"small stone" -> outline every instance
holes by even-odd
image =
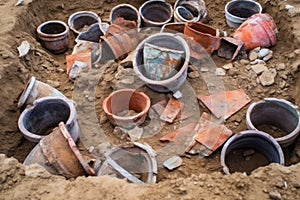
[[[265,61],[258,59],[255,60],[249,63],[252,65],[258,64],[262,64],[265,65],[266,64]]]
[[[276,192],[271,192],[269,193],[269,197],[274,200],[281,200],[281,194],[279,192],[275,191]]]
[[[286,85],[286,83],[283,79],[283,81],[280,81],[279,84],[280,89],[284,89]]]
[[[226,71],[224,69],[220,68],[216,68],[215,73],[216,76],[225,76],[226,75]]]
[[[260,51],[261,47],[257,47],[252,50],[250,51],[253,52],[257,52],[258,53]]]
[[[182,98],[182,93],[180,91],[176,91],[173,95],[174,98],[178,99]]]
[[[290,17],[294,17],[300,15],[300,7],[295,7],[288,10],[288,16]]]
[[[273,58],[273,51],[270,51],[268,55],[263,58],[263,61],[267,62],[268,61]]]
[[[120,83],[130,85],[134,83],[134,81],[135,81],[133,76],[127,76],[129,77],[121,78]]]
[[[280,76],[283,80],[287,80],[287,78],[288,78],[286,74],[281,74]]]
[[[225,70],[228,70],[232,68],[233,68],[233,64],[231,63],[229,63],[224,65],[221,67]]]
[[[258,58],[261,59],[268,55],[270,51],[270,50],[266,48],[262,48],[259,52],[258,54]]]
[[[141,128],[137,126],[134,127],[134,128],[128,131],[128,134],[131,139],[131,141],[136,141],[140,139],[142,137],[143,133],[143,128]]]
[[[264,72],[265,71],[269,70],[268,69],[265,65],[261,64],[255,64],[257,65],[252,65],[251,68],[254,72],[258,75]]]
[[[249,61],[245,59],[242,59],[238,62],[243,65],[248,65],[250,62]]]
[[[276,70],[279,71],[284,70],[286,67],[287,66],[283,63],[279,63],[275,65]]]
[[[188,72],[188,77],[193,79],[196,78],[197,78],[201,75],[197,72],[199,71],[194,71],[189,73]]]
[[[56,88],[60,87],[60,83],[57,81],[47,80],[47,83],[53,87]]]
[[[292,171],[287,167],[283,167],[279,170],[284,174],[290,174]]]
[[[179,156],[174,156],[168,159],[169,160],[164,161],[163,166],[169,170],[173,170],[181,166],[183,161]]]
[[[300,49],[296,49],[295,51],[294,49],[294,53],[297,55],[299,55],[300,53]]]
[[[251,149],[247,149],[249,150],[245,150],[243,153],[243,156],[246,157],[251,156],[255,154],[255,150]]]
[[[200,72],[208,72],[209,70],[209,68],[205,67],[201,67],[200,70]]]
[[[258,53],[256,52],[251,51],[249,54],[249,60],[252,61],[256,60],[258,57]]]
[[[265,71],[259,76],[259,80],[262,86],[269,86],[273,84],[274,84],[276,75],[277,75],[277,73],[275,69],[272,69]]]

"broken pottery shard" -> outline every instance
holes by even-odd
[[[17,48],[19,53],[19,57],[23,57],[23,56],[27,55],[30,49],[30,43],[29,45],[28,41],[22,41],[21,45],[18,47]]]
[[[208,156],[221,146],[232,134],[232,131],[222,124],[217,123],[210,120],[212,116],[205,112],[201,115],[199,122],[199,128],[197,134],[195,138],[196,141],[203,145],[199,150],[199,154],[202,156]]]
[[[67,65],[66,70],[68,75],[69,74],[72,67],[76,60],[77,61],[83,62],[87,64],[87,68],[90,69],[91,67],[91,52],[89,51],[85,52],[76,54],[67,55],[66,58]]]
[[[69,79],[73,80],[74,79],[78,76],[78,74],[82,73],[80,72],[87,68],[87,64],[83,62],[77,61],[75,61],[71,68],[69,75]]]
[[[226,59],[230,59],[233,60],[238,59],[243,56],[246,52],[244,44],[239,40],[229,37],[223,37],[221,40],[221,44],[219,49],[218,52],[218,56],[222,57]]]
[[[196,124],[192,123],[189,124],[180,128],[169,133],[161,138],[160,137],[160,141],[175,141],[177,135],[183,133],[187,133],[188,131],[188,133],[192,132],[195,128]]]
[[[250,98],[247,95],[242,89],[237,89],[239,90],[228,91],[220,93],[213,94],[208,96],[197,96],[197,97],[217,118],[221,118],[225,120],[237,112],[246,105],[250,102]]]
[[[131,140],[132,141],[136,141],[140,139],[142,137],[143,133],[143,128],[141,128],[137,126],[134,127],[134,128],[128,131],[128,134]]]
[[[182,98],[182,93],[180,91],[176,91],[173,95],[174,98],[178,99]]]
[[[182,160],[179,156],[174,156],[170,158],[163,163],[163,166],[169,170],[173,170],[181,166],[183,161]]]
[[[226,75],[226,71],[222,68],[216,68],[215,73],[216,76],[225,76]]]
[[[180,102],[174,99],[170,99],[163,112],[160,117],[161,120],[171,123],[175,120],[177,116],[180,112],[183,106],[182,106]]]
[[[258,58],[261,59],[268,55],[270,50],[266,48],[262,48],[259,52],[258,54]]]
[[[18,0],[16,4],[14,5],[17,6],[23,5],[24,1],[25,0]]]
[[[145,43],[143,51],[144,58],[144,62],[145,74],[149,79],[158,81],[167,79],[175,74],[179,69],[184,52],[182,51],[175,50],[162,47],[147,43]]]
[[[163,101],[160,101],[150,107],[155,110],[155,111],[158,115],[162,115],[163,112],[167,104],[166,100],[161,100]]]

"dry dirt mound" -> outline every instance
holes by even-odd
[[[62,177],[52,176],[36,165],[26,167],[20,164],[35,145],[24,139],[18,129],[17,122],[20,112],[17,106],[17,102],[27,80],[32,76],[54,86],[68,97],[72,97],[73,83],[69,81],[65,71],[65,55],[54,55],[43,49],[36,40],[36,27],[45,20],[56,19],[66,22],[69,15],[76,11],[85,9],[96,12],[103,19],[107,21],[110,10],[113,6],[126,1],[114,2],[109,0],[103,1],[71,1],[55,0],[50,2],[42,0],[25,1],[24,6],[14,7],[15,1],[9,0],[2,0],[0,4],[0,23],[2,27],[0,31],[0,127],[0,161],[0,199],[81,199],[85,198],[92,199],[201,199],[297,199],[300,195],[300,181],[299,172],[300,164],[295,164],[300,161],[300,141],[299,137],[293,146],[285,151],[288,168],[273,164],[256,170],[249,176],[238,173],[225,176],[220,173],[221,169],[219,162],[219,151],[207,159],[195,158],[191,159],[185,158],[183,166],[171,173],[163,169],[159,173],[158,178],[160,182],[154,185],[140,186],[128,183],[124,180],[120,180],[107,177],[80,177],[75,180],[66,180]],[[275,52],[273,59],[267,64],[273,69],[277,63],[283,63],[287,66],[284,71],[279,71],[273,86],[269,87],[264,87],[256,83],[257,76],[239,62],[234,62],[234,68],[229,71],[223,79],[226,90],[231,90],[237,87],[244,89],[254,102],[265,97],[274,97],[286,99],[299,106],[300,100],[298,70],[300,63],[297,59],[300,53],[298,48],[300,43],[300,17],[296,11],[289,16],[284,5],[289,4],[300,7],[299,3],[292,1],[258,1],[263,5],[264,11],[272,15],[279,29],[278,44],[271,49]],[[233,30],[227,27],[223,12],[225,1],[221,0],[212,1],[206,0],[210,16],[210,25],[219,27],[231,34]],[[95,97],[99,100],[96,106],[100,110],[101,101],[112,90],[113,80],[118,68],[115,62],[114,68],[110,68],[101,83],[103,90]],[[226,125],[235,132],[247,129],[244,118],[246,107],[236,115],[229,119]],[[18,58],[17,47],[26,39],[30,44],[31,50],[25,58]],[[112,132],[112,127],[101,112],[99,118],[108,134]],[[189,76],[188,81],[193,85],[201,84],[201,78]],[[217,67],[222,67],[225,61],[214,57]],[[142,1],[136,0],[129,2],[137,7],[141,6]],[[199,87],[194,90],[198,94],[203,94],[203,87]],[[66,54],[71,54],[73,43]],[[152,140],[153,148],[161,146],[156,144]],[[189,69],[189,73],[193,73],[193,69]],[[71,35],[73,40],[75,35]]]

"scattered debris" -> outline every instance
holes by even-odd
[[[67,74],[69,74],[71,70],[73,65],[74,65],[75,61],[77,61],[81,62],[86,63],[87,66],[85,67],[88,69],[90,69],[92,64],[91,63],[91,51],[89,51],[85,52],[76,54],[67,55],[66,57],[66,61],[67,63],[66,68]]]
[[[215,73],[216,76],[225,76],[226,75],[226,71],[222,68],[216,68]]]
[[[250,51],[249,55],[249,59],[250,61],[254,61],[254,60],[258,59],[258,52],[257,52],[253,50],[254,51]]]
[[[239,110],[250,102],[250,98],[247,95],[242,89],[237,89],[239,90],[228,91],[220,93],[213,94],[208,96],[197,96],[197,97],[217,118],[222,118],[225,120],[227,119],[234,114],[239,111]]]
[[[287,66],[283,63],[279,63],[275,65],[276,70],[279,71],[284,70],[286,67]]]
[[[276,75],[277,75],[277,73],[275,69],[269,69],[265,71],[259,76],[259,80],[262,86],[269,86],[273,84],[274,84]]]
[[[189,124],[171,132],[161,138],[160,137],[160,141],[168,141],[170,142],[175,141],[177,135],[183,133],[192,132],[195,128],[195,124],[193,123],[191,123]]]
[[[176,91],[173,95],[174,98],[178,99],[182,98],[182,93],[180,91]]]
[[[233,68],[233,64],[232,63],[228,63],[224,65],[221,67],[225,70],[229,70]]]
[[[23,57],[23,56],[27,55],[30,50],[30,45],[28,41],[22,41],[21,45],[18,47],[17,48],[19,53],[19,57]]]
[[[268,55],[270,50],[266,48],[262,48],[259,52],[258,54],[258,58],[261,59]]]
[[[128,133],[128,134],[131,139],[131,141],[136,141],[142,138],[143,132],[143,128],[141,128],[137,126],[133,127],[135,128],[129,130]]]
[[[183,107],[183,104],[177,100],[174,99],[170,99],[167,104],[163,112],[160,117],[161,120],[171,123],[175,120],[177,116],[181,111]]]
[[[81,72],[82,71],[86,69],[87,69],[87,63],[78,61],[75,61],[71,68],[71,69],[69,73],[69,79],[72,80],[76,79],[76,78]]]
[[[255,60],[249,63],[252,65],[260,64],[265,65],[266,65],[266,62],[262,60],[258,59]]]
[[[241,58],[246,52],[244,44],[239,40],[229,37],[223,37],[221,40],[220,47],[218,50],[218,56],[223,57],[226,59],[230,59],[233,60]]]
[[[181,166],[183,162],[183,160],[178,156],[174,156],[168,159],[169,160],[164,161],[163,166],[169,170],[173,170]]]
[[[264,57],[263,56],[263,61],[267,62],[268,61],[273,58],[273,51],[269,50],[268,54]]]
[[[261,64],[254,64],[256,65],[252,65],[251,68],[254,72],[258,75],[264,72],[265,71],[269,70],[268,69],[265,65]]]

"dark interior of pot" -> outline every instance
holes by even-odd
[[[171,12],[170,8],[165,2],[155,1],[154,2],[150,2],[145,6],[142,8],[141,12],[145,19],[155,22],[159,22],[158,23],[167,21],[171,16]]]
[[[112,16],[112,21],[114,21],[117,19],[115,18],[121,17],[127,20],[136,21],[137,23],[138,17],[137,12],[134,10],[132,8],[123,6],[124,7],[120,7],[115,10],[114,11],[114,12]]]
[[[78,16],[74,16],[73,23],[74,29],[78,30],[82,29],[86,25],[88,26],[98,22],[98,18],[97,20],[94,16],[86,15],[82,14],[80,17],[80,15]]]
[[[63,33],[66,29],[66,28],[63,24],[56,22],[51,22],[49,23],[48,23],[41,27],[41,32],[47,34],[56,34]]]
[[[236,16],[242,18],[248,18],[252,16],[254,14],[259,13],[260,10],[258,5],[254,2],[248,1],[233,1],[228,7],[228,11],[231,15]]]

